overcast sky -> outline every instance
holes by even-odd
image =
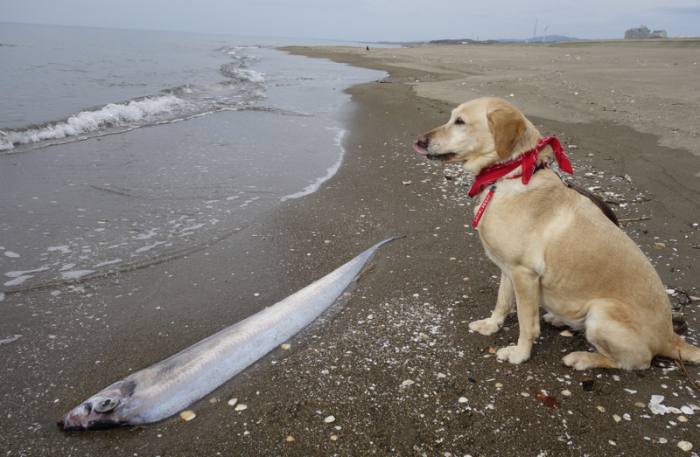
[[[700,0],[564,0],[556,1],[532,0],[278,0],[0,0],[0,21],[29,23],[216,33],[245,36],[326,39],[354,41],[418,41],[451,38],[499,39],[504,38],[531,39],[537,19],[537,36],[543,36],[543,26],[548,26],[546,35],[561,35],[586,39],[623,38],[625,30],[643,25],[652,30],[663,29],[673,38],[682,33],[691,36],[700,36]]]

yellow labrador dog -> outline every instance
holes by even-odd
[[[556,159],[563,171],[573,172],[557,139],[544,137],[511,103],[496,98],[480,98],[460,105],[452,113],[448,123],[418,137],[414,145],[415,151],[435,162],[455,162],[478,177],[469,195],[478,195],[482,204],[477,210],[474,222],[487,255],[499,266],[502,272],[496,305],[491,317],[470,323],[469,328],[484,335],[494,334],[503,326],[505,318],[517,307],[520,334],[517,345],[502,348],[496,353],[499,359],[518,364],[530,359],[533,342],[539,335],[539,305],[546,310],[545,320],[556,326],[564,325],[583,331],[598,353],[574,352],[563,358],[563,363],[580,371],[596,367],[631,369],[648,368],[653,357],[659,355],[700,363],[700,349],[688,344],[673,332],[669,299],[661,280],[646,256],[625,233],[612,223],[592,201],[565,185],[546,164]]]

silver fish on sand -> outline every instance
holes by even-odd
[[[221,385],[307,326],[326,310],[347,287],[360,272],[368,260],[381,245],[395,239],[391,238],[375,245],[329,274],[274,305],[193,345],[177,354],[150,367],[128,376],[106,388],[60,418],[57,425],[65,431],[81,431],[105,429],[127,424],[134,425],[152,423],[166,418],[180,411]]]

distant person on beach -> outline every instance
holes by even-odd
[[[366,46],[366,50],[369,51],[369,46]]]

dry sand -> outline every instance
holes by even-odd
[[[549,45],[533,43],[480,46],[476,45],[415,47],[403,49],[373,48],[369,54],[364,49],[336,48],[323,49],[328,55],[349,54],[362,58],[362,65],[371,66],[376,64],[427,72],[411,82],[418,96],[455,104],[482,96],[495,96],[507,98],[529,115],[575,123],[604,122],[631,126],[640,131],[660,136],[660,145],[687,149],[700,156],[700,41],[683,39],[662,41],[607,41],[565,42]]]
[[[665,284],[697,295],[700,247],[700,141],[698,137],[698,47],[650,48],[632,44],[607,43],[581,47],[511,45],[426,47],[397,49],[297,48],[288,51],[389,71],[390,76],[383,81],[352,88],[353,108],[345,161],[338,174],[316,193],[289,203],[235,236],[176,262],[84,285],[104,302],[129,306],[123,292],[132,291],[138,319],[114,316],[110,333],[90,326],[82,330],[86,343],[82,351],[59,351],[45,334],[60,332],[61,320],[0,349],[7,357],[3,381],[0,448],[8,449],[2,455],[270,456],[383,455],[420,456],[690,455],[700,449],[700,413],[654,415],[648,406],[652,395],[663,395],[666,406],[700,405],[700,393],[669,363],[639,372],[598,369],[574,373],[559,361],[566,353],[587,348],[582,335],[561,336],[561,330],[545,324],[530,361],[518,366],[496,361],[494,350],[517,340],[517,319],[512,315],[501,332],[489,337],[468,332],[466,323],[489,315],[497,297],[498,269],[487,260],[471,226],[472,204],[463,185],[469,177],[446,180],[442,168],[429,166],[411,150],[415,136],[445,122],[455,104],[483,95],[508,96],[546,135],[556,135],[567,147],[576,172],[574,181],[603,194],[626,224],[623,228],[652,259]],[[266,293],[272,303],[324,275],[380,239],[402,234],[408,237],[380,248],[372,271],[363,275],[344,308],[332,319],[312,329],[288,351],[278,351],[192,407],[198,417],[187,423],[178,417],[144,427],[127,427],[100,433],[64,434],[53,425],[59,416],[128,370],[147,366],[226,326],[226,305],[246,295],[217,279],[216,288],[165,283],[162,270],[191,272],[204,264],[214,268],[235,260],[265,275],[247,286],[246,293],[274,284]],[[158,336],[173,317],[154,309],[197,298],[201,310],[186,332]],[[685,307],[691,329],[687,339],[698,345],[698,302]],[[11,296],[41,313],[39,293]],[[550,409],[533,395],[544,391],[559,401],[560,409]],[[248,407],[238,412],[226,403],[233,396]],[[592,393],[581,388],[585,376],[594,380]],[[684,440],[696,447],[689,453],[676,446]],[[80,314],[64,307],[66,323]],[[698,367],[688,367],[692,376],[700,377]],[[104,361],[99,372],[95,368],[96,357]]]

